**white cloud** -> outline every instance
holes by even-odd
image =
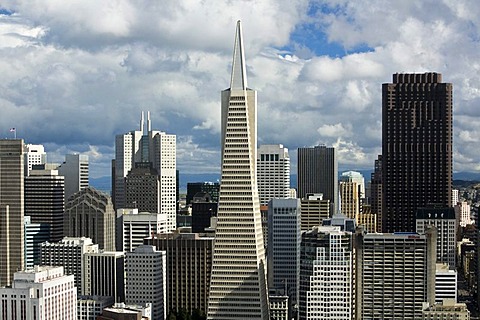
[[[220,91],[228,87],[235,23],[240,18],[243,23],[249,86],[258,90],[258,143],[282,143],[292,151],[299,147],[323,143],[339,147],[340,165],[356,168],[371,168],[381,146],[381,83],[390,82],[392,73],[437,71],[443,73],[443,80],[454,84],[454,133],[456,170],[476,170],[479,160],[471,145],[480,139],[476,126],[480,116],[480,89],[478,53],[480,48],[480,8],[474,0],[396,1],[386,6],[383,0],[329,1],[285,0],[217,1],[214,8],[208,1],[183,0],[154,2],[145,0],[70,1],[50,0],[16,1],[2,5],[14,15],[0,15],[0,71],[2,78],[0,85],[0,133],[8,137],[8,128],[17,127],[18,135],[31,143],[44,143],[53,154],[60,156],[71,151],[91,153],[94,174],[108,176],[115,135],[137,128],[140,110],[151,110],[154,129],[178,134],[178,167],[187,172],[217,172],[219,164]],[[306,30],[312,34],[325,33],[325,37],[345,49],[344,54],[319,55],[315,52],[327,52],[328,48],[298,45],[294,40],[297,30]],[[307,15],[315,8],[321,8],[312,16]]]
[[[367,166],[371,163],[373,163],[373,161],[354,141],[348,141],[341,139],[343,138],[338,138],[336,142],[332,145],[337,150],[338,162],[344,165],[354,166],[358,167]]]
[[[338,124],[330,125],[326,124],[321,126],[317,129],[317,131],[321,136],[326,137],[336,138],[339,137],[347,137],[351,135],[350,130],[351,132],[351,126],[347,124],[347,128],[344,127],[342,123],[336,123]]]
[[[220,173],[220,152],[218,148],[216,149],[203,148],[198,144],[193,142],[193,138],[190,136],[185,136],[177,139],[177,168],[184,173]],[[219,140],[217,144],[220,144]]]

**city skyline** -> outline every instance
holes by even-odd
[[[389,82],[394,72],[440,72],[454,87],[454,171],[478,171],[480,160],[469,144],[480,139],[480,130],[474,126],[480,115],[475,106],[479,99],[477,72],[479,16],[480,6],[471,1],[444,2],[394,3],[385,9],[379,1],[310,2],[301,1],[278,4],[270,0],[249,9],[241,3],[228,7],[223,1],[217,4],[219,10],[214,13],[205,5],[183,1],[161,6],[146,3],[135,5],[129,1],[71,4],[50,0],[39,6],[14,0],[0,9],[0,53],[4,59],[0,67],[5,79],[0,89],[3,116],[0,122],[0,137],[12,137],[9,129],[15,127],[17,135],[28,143],[44,144],[51,162],[61,162],[65,154],[76,152],[89,154],[92,177],[108,176],[114,152],[114,137],[135,127],[140,110],[151,110],[154,127],[178,136],[178,170],[185,173],[197,172],[218,173],[220,166],[220,118],[218,98],[229,69],[229,31],[236,20],[242,19],[246,34],[247,62],[251,84],[262,94],[259,103],[259,145],[280,143],[289,149],[292,162],[292,172],[296,172],[296,148],[321,144],[338,148],[341,168],[370,169],[381,149],[381,84]]]

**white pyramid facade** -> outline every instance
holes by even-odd
[[[265,257],[259,199],[255,175],[256,155],[256,92],[247,88],[240,22],[238,22],[235,44],[231,88],[222,92],[222,171],[218,210],[218,218],[216,231],[208,309],[208,319],[269,319],[268,300],[265,266]]]

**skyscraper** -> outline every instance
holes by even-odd
[[[393,74],[393,83],[385,83],[382,87],[382,165],[383,193],[382,224],[384,232],[415,232],[415,215],[417,207],[424,207],[430,204],[437,204],[446,207],[452,207],[452,83],[442,83],[442,76],[438,73],[426,73],[422,74]]]
[[[182,309],[191,311],[197,310],[204,315],[207,311],[210,279],[211,275],[213,243],[214,239],[209,236],[202,236],[198,234],[175,232],[177,233],[161,234],[154,235],[143,240],[145,244],[156,246],[157,251],[167,251],[167,267],[166,265],[167,279],[167,311],[179,312]]]
[[[31,223],[37,223],[48,224],[50,227],[50,242],[56,242],[62,239],[64,234],[63,229],[63,218],[65,206],[64,196],[65,188],[63,176],[58,175],[58,170],[48,170],[38,169],[34,167],[30,172],[29,176],[25,176],[24,187],[24,212],[26,216],[31,216]]]
[[[287,148],[280,144],[275,145],[261,145],[258,150],[257,159],[257,180],[260,203],[261,206],[266,206],[271,199],[278,198],[288,198],[290,193],[290,159]]]
[[[452,189],[452,204],[453,206],[457,205],[457,204],[459,201],[459,190],[457,189]]]
[[[243,48],[241,25],[238,20],[236,31],[230,88],[222,91],[222,107],[221,111],[222,125],[222,170],[217,222],[207,319],[269,319],[269,312],[265,263],[265,257],[260,209],[256,179],[257,128],[256,91],[247,87],[246,69]]]
[[[127,252],[125,261],[126,283],[126,304],[139,305],[147,303],[152,303],[152,320],[164,320],[166,317],[166,251],[157,251],[154,246],[145,245],[141,245],[131,252]]]
[[[50,225],[43,223],[31,223],[31,216],[24,216],[24,242],[25,264],[25,269],[33,268],[35,264],[36,265],[45,265],[40,263],[40,247],[43,242],[49,241],[50,237]]]
[[[0,287],[10,285],[15,272],[24,268],[24,156],[23,151],[24,145],[23,140],[19,139],[12,140],[8,139],[0,141]]]
[[[318,193],[322,193],[325,200],[330,200],[331,208],[331,212],[338,212],[338,169],[337,156],[335,148],[322,145],[309,148],[298,148],[298,178],[298,192],[297,196],[300,198],[305,198],[307,194]]]
[[[66,274],[70,274],[74,275],[75,285],[80,296],[83,291],[83,284],[82,273],[86,267],[84,254],[89,253],[98,253],[99,249],[97,244],[94,244],[90,238],[71,238],[65,237],[62,241],[54,243],[45,242],[40,245],[40,265],[57,266],[62,266]]]
[[[373,234],[365,234],[360,227],[356,233],[355,242],[356,253],[355,302],[356,308],[355,319],[420,319],[422,312],[423,302],[434,303],[435,297],[436,237],[436,232],[435,228],[428,229],[423,236],[415,233]]]
[[[123,252],[111,252],[102,250],[101,252],[91,253],[87,253],[84,255],[85,259],[85,266],[83,270],[82,281],[83,295],[102,296],[109,296],[114,297],[116,303],[125,301],[125,280],[124,276],[125,270],[125,257]]]
[[[59,175],[64,176],[65,186],[65,200],[68,200],[69,197],[75,193],[88,187],[89,185],[89,162],[88,155],[72,154],[67,154],[65,157],[65,161],[57,168]]]
[[[466,227],[467,225],[472,224],[471,215],[471,207],[468,203],[467,201],[460,201],[454,205],[454,208],[456,216],[459,221],[459,225],[462,227]]]
[[[117,135],[115,141],[115,159],[112,163],[112,188],[113,200],[115,209],[133,207],[134,196],[139,198],[136,203],[137,207],[143,206],[145,199],[139,196],[142,188],[150,193],[152,192],[151,187],[159,189],[154,191],[157,199],[154,199],[157,210],[147,210],[153,213],[165,213],[168,217],[168,230],[173,232],[176,228],[176,136],[159,131],[151,131],[150,112],[147,112],[147,121],[145,126],[144,115],[143,111],[139,130],[131,131],[125,134]],[[134,168],[141,168],[132,176],[127,191],[127,177]],[[154,174],[156,180],[152,181],[152,177],[141,179],[144,173],[151,175]],[[147,172],[147,168],[152,169]]]
[[[89,187],[74,194],[66,203],[64,217],[64,234],[68,237],[87,237],[92,239],[94,243],[98,244],[100,249],[111,251],[115,249],[115,226],[116,218],[112,202],[110,196],[91,187]]]
[[[321,226],[313,229],[302,234],[301,248],[299,316],[299,320],[320,319],[339,319],[348,320],[352,319],[353,310],[353,264],[352,233],[347,231],[341,231],[339,226]]]
[[[193,198],[191,203],[192,229],[192,233],[200,233],[205,232],[205,229],[211,227],[214,222],[212,221],[217,215],[218,203],[213,201],[211,195],[205,192],[198,192]]]
[[[12,287],[4,288],[0,288],[0,293],[2,297],[2,307],[0,317],[1,320],[12,319],[52,319],[77,320],[77,294],[73,275],[65,275],[62,267],[45,266],[37,267],[24,271],[15,272]]]
[[[301,199],[301,231],[308,231],[313,227],[322,225],[322,221],[331,217],[330,201],[323,199],[323,194],[308,194],[305,198]]]
[[[458,288],[458,283],[457,279],[458,277],[456,269],[449,268],[448,264],[438,263],[436,264],[435,281],[435,303],[441,303],[445,299],[452,299],[457,302]]]
[[[32,170],[33,165],[38,165],[45,164],[46,162],[46,154],[44,150],[44,146],[42,145],[25,144],[24,147],[24,172],[25,176],[29,175],[30,170]]]
[[[294,311],[292,307],[298,303],[299,274],[300,270],[300,246],[301,240],[300,199],[271,199],[268,204],[268,281],[269,289],[282,289],[287,288],[284,294],[288,296],[290,300],[289,307],[290,311]]]
[[[450,208],[437,207],[431,206],[433,207],[418,208],[416,214],[416,232],[421,234],[424,233],[429,226],[434,226],[437,230],[437,262],[447,264],[453,271],[456,267],[457,227],[458,229],[454,208],[448,207]]]
[[[134,251],[135,248],[143,244],[143,240],[153,234],[162,233],[166,233],[167,219],[166,214],[143,212],[139,212],[138,209],[117,209],[117,226],[122,233],[116,235],[122,244],[118,247],[118,251],[129,252]]]
[[[375,161],[374,171],[371,175],[371,180],[370,187],[371,193],[369,201],[370,201],[372,214],[377,214],[377,231],[381,232],[383,228],[382,227],[382,194],[383,194],[382,187],[382,156],[378,154],[378,158]]]
[[[350,218],[356,219],[358,224],[358,217],[362,210],[362,204],[365,197],[365,188],[364,179],[361,173],[353,171],[343,172],[340,178],[340,184],[339,182],[341,205],[340,212],[344,215]]]
[[[160,199],[161,185],[160,179],[157,171],[151,167],[151,163],[137,163],[134,169],[132,168],[125,179],[125,206],[122,208],[136,208],[142,211],[154,213],[161,213],[161,203]]]

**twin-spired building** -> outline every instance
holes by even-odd
[[[115,158],[112,164],[112,191],[115,210],[122,208],[137,208],[141,211],[146,211],[154,213],[165,213],[168,218],[167,231],[175,231],[176,227],[176,135],[169,134],[159,131],[152,131],[151,126],[150,115],[148,111],[146,123],[143,111],[140,123],[140,129],[116,136],[115,143]]]

